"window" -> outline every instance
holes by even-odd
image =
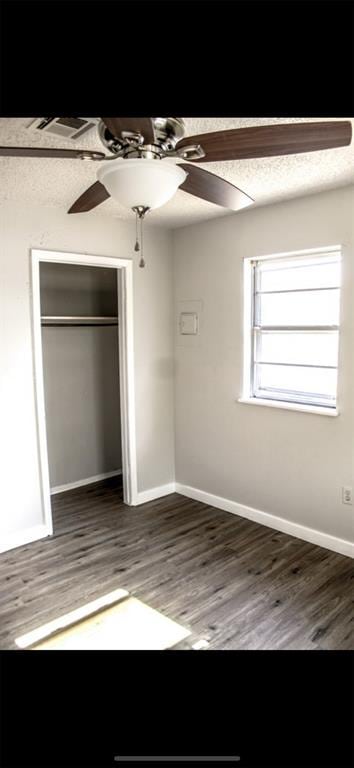
[[[262,258],[258,260],[245,260],[245,397],[246,401],[278,401],[289,407],[305,406],[305,410],[327,409],[333,413],[336,408],[339,324],[341,255],[338,247],[323,251]]]

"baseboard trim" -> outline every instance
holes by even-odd
[[[231,500],[176,482],[175,487],[176,492],[193,499],[232,513],[287,534],[330,550],[349,557],[354,558],[354,544],[350,542],[311,528],[293,522],[283,518],[278,517],[269,513],[237,503]]]
[[[52,496],[53,495],[73,489],[81,487],[87,485],[122,474],[122,469],[117,470],[93,476],[69,483],[51,488],[50,492]]]
[[[34,541],[44,538],[52,534],[52,530],[46,525],[38,525],[30,528],[19,531],[15,533],[5,534],[2,538],[0,549],[0,553],[4,553],[12,549],[23,546]]]
[[[175,492],[176,488],[176,484],[173,482],[168,484],[160,486],[137,493],[137,498],[136,505],[140,505]]]

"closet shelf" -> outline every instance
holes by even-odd
[[[41,325],[46,326],[105,326],[103,325],[112,326],[118,326],[118,317],[98,316],[41,316]]]

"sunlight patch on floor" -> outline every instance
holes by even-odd
[[[117,590],[59,618],[15,640],[18,647],[34,650],[161,650],[173,647],[191,634],[189,630],[134,597],[124,590]]]

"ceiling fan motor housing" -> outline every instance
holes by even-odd
[[[169,117],[165,118],[152,118],[154,141],[153,143],[145,143],[140,134],[132,132],[122,132],[121,136],[114,136],[109,130],[102,119],[98,126],[98,132],[101,141],[104,145],[114,156],[125,157],[145,157],[149,159],[160,159],[166,156],[176,156],[175,151],[176,145],[183,137],[185,133],[185,126],[182,118]]]

